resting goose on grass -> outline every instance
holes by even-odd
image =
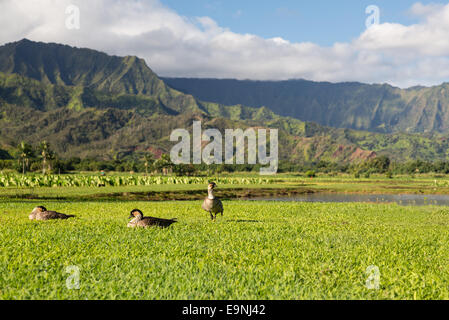
[[[133,218],[132,219],[128,224],[127,226],[132,228],[137,227],[141,227],[146,228],[151,226],[155,226],[163,228],[167,228],[168,227],[172,224],[177,222],[177,218],[171,219],[164,219],[152,217],[144,217],[142,211],[138,209],[133,209],[130,214],[129,219]]]
[[[76,216],[73,215],[68,215],[60,213],[53,211],[47,211],[46,207],[41,206],[37,206],[39,207],[34,208],[32,212],[29,216],[30,221],[31,220],[47,220],[62,219],[66,219],[71,218]]]

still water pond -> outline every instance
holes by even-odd
[[[305,202],[321,202],[325,203],[334,202],[342,203],[349,202],[359,202],[382,203],[397,203],[400,205],[411,205],[415,206],[430,205],[438,205],[449,206],[449,195],[433,195],[411,194],[377,194],[373,195],[365,194],[350,194],[328,193],[317,193],[315,194],[308,194],[291,197],[265,197],[253,198],[249,200],[268,201],[282,201]]]

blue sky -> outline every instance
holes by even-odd
[[[337,1],[321,0],[306,1],[298,0],[281,0],[277,1],[259,0],[164,0],[160,1],[181,15],[188,17],[208,16],[215,20],[219,26],[227,28],[236,33],[250,33],[266,38],[281,37],[292,42],[301,42],[310,41],[326,47],[336,42],[347,42],[359,36],[365,29],[365,21],[367,17],[365,13],[365,8],[370,5],[377,5],[380,9],[380,23],[393,22],[408,25],[418,22],[416,18],[409,14],[410,7],[418,1],[402,0],[341,0]],[[423,4],[429,4],[435,1],[419,0]]]
[[[277,1],[255,0],[100,0],[93,1],[77,0],[0,0],[0,43],[6,43],[26,38],[37,41],[62,43],[79,47],[86,47],[121,56],[134,55],[142,58],[159,76],[267,80],[302,79],[333,82],[354,81],[369,83],[387,83],[397,86],[434,85],[449,81],[449,1],[371,0],[281,0]],[[364,12],[369,5],[377,5],[380,10],[380,23],[367,28],[365,23],[369,15]],[[67,7],[77,7],[80,27],[75,29],[67,27],[67,20],[72,21],[73,17],[67,15]]]

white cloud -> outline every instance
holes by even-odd
[[[387,82],[398,86],[430,85],[449,80],[449,5],[424,5],[417,3],[411,7],[410,13],[420,18],[419,23],[408,26],[395,23],[384,23],[371,27],[351,42],[337,43],[330,47],[323,47],[313,43],[292,43],[279,37],[266,39],[250,34],[239,34],[219,25],[209,17],[187,18],[164,6],[157,0],[134,1],[112,0],[71,1],[67,0],[20,0],[1,0],[0,5],[0,43],[15,41],[25,37],[35,41],[56,42],[101,50],[111,54],[141,56],[161,76],[179,76],[277,80],[295,78],[301,78],[319,81],[336,81]],[[81,30],[69,30],[65,28],[65,8],[70,4],[79,5],[81,12]]]
[[[442,9],[444,9],[444,5],[442,4],[437,4],[431,3],[433,4],[423,5],[422,3],[418,2],[413,5],[410,9],[410,14],[417,16],[428,16],[429,14],[433,14]]]

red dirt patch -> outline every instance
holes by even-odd
[[[376,158],[377,154],[373,151],[368,151],[358,148],[356,148],[356,149],[352,154],[349,159],[351,162],[359,160],[369,160],[375,158]]]

